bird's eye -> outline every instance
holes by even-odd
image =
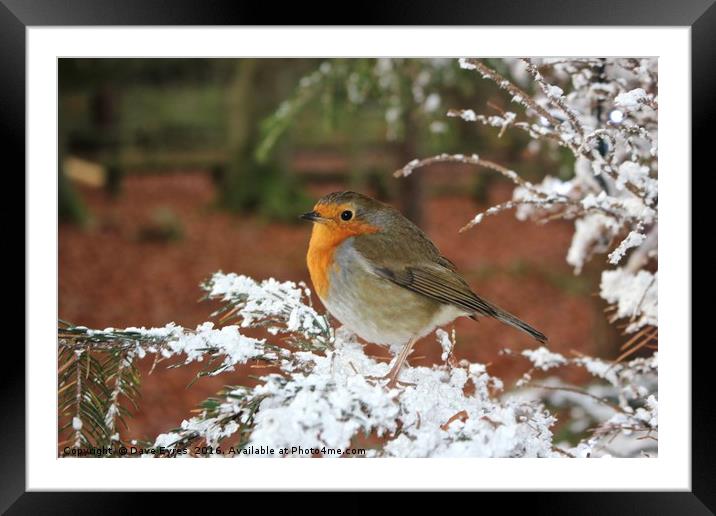
[[[352,220],[350,219],[354,216],[353,215],[352,211],[348,210],[346,210],[342,212],[340,216],[342,220],[347,221]]]

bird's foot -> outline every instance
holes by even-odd
[[[415,383],[407,382],[398,380],[397,375],[391,374],[390,373],[386,375],[381,377],[375,376],[367,376],[365,377],[370,383],[380,384],[387,379],[389,381],[384,385],[388,389],[393,389],[399,385],[404,387],[411,386],[415,386]]]
[[[403,365],[407,360],[416,339],[411,339],[403,348],[397,356],[392,366],[384,377],[380,378],[371,378],[375,380],[388,380],[388,382],[385,386],[389,389],[393,389],[399,384],[405,386],[412,386],[417,385],[412,383],[399,381],[398,378]]]

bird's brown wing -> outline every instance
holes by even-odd
[[[547,341],[545,335],[504,310],[486,301],[473,292],[465,280],[456,272],[454,264],[441,255],[438,249],[419,228],[406,220],[392,229],[390,236],[382,232],[363,235],[354,239],[355,249],[364,257],[375,274],[398,285],[435,300],[465,310],[467,314],[490,316],[527,333],[540,342]]]
[[[386,279],[415,292],[440,302],[458,307],[473,315],[477,314],[495,318],[528,334],[540,342],[546,342],[546,336],[523,321],[495,305],[483,299],[473,292],[462,277],[455,272],[440,265],[410,266],[397,270],[386,267],[375,267],[375,273]]]
[[[450,304],[463,309],[469,313],[478,313],[484,315],[494,315],[491,306],[474,294],[464,280],[452,270],[446,268],[437,264],[433,266],[427,265],[405,267],[397,270],[389,267],[376,267],[374,270],[376,274],[401,286],[446,304]]]
[[[441,302],[454,305],[470,313],[479,313],[485,315],[492,315],[490,306],[473,293],[467,283],[456,271],[455,265],[449,260],[441,255],[438,249],[428,237],[416,226],[401,216],[398,220],[402,222],[394,226],[390,235],[380,232],[361,236],[354,241],[355,248],[366,260],[376,274],[394,283]]]

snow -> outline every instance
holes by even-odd
[[[530,456],[552,456],[550,427],[554,420],[542,411],[519,403],[504,404],[489,397],[487,386],[492,381],[482,368],[419,367],[406,369],[401,377],[406,387],[389,391],[365,377],[385,375],[388,365],[376,362],[365,355],[357,343],[345,342],[326,357],[312,356],[314,367],[309,376],[295,375],[288,383],[273,375],[264,386],[257,388],[256,394],[269,396],[261,404],[250,443],[256,446],[283,447],[287,446],[345,448],[357,432],[374,433],[387,439],[385,447],[374,455],[404,457],[469,456],[489,457]],[[475,394],[471,396],[464,395],[464,387],[469,380],[476,385]],[[457,419],[444,426],[456,414],[464,410],[467,416],[464,421]],[[395,436],[398,420],[402,431]]]
[[[417,168],[429,165],[429,164],[437,162],[452,162],[477,164],[481,161],[477,154],[466,155],[460,154],[449,154],[443,153],[432,157],[421,160],[416,158],[412,160],[394,173],[395,177],[407,177]]]
[[[548,85],[547,88],[547,93],[549,97],[556,98],[562,97],[564,93],[562,89],[557,86],[553,85]]]
[[[658,194],[657,181],[650,177],[650,169],[646,166],[642,166],[635,162],[631,161],[626,161],[619,166],[618,173],[618,178],[616,182],[616,187],[622,191],[628,182],[640,189],[645,191],[649,200],[653,200]]]
[[[167,356],[179,354],[186,355],[185,363],[203,360],[207,349],[216,349],[216,354],[224,355],[224,360],[219,371],[232,370],[235,364],[244,363],[251,359],[262,355],[265,351],[263,347],[265,340],[247,337],[241,334],[237,325],[226,326],[219,329],[214,329],[214,322],[205,322],[197,327],[195,332],[185,334],[180,337],[168,341],[168,347],[171,353]]]
[[[226,275],[218,271],[204,286],[210,298],[231,302],[238,309],[241,316],[241,327],[250,327],[256,325],[265,325],[272,329],[286,333],[301,331],[308,335],[319,336],[330,330],[326,317],[317,313],[313,308],[303,302],[310,297],[310,290],[304,285],[289,281],[280,282],[272,278],[258,282],[246,276],[232,273]]]
[[[514,189],[512,199],[517,206],[516,213],[516,218],[520,220],[526,220],[536,215],[541,212],[550,211],[554,208],[555,204],[563,204],[574,188],[574,183],[571,181],[563,181],[557,178],[547,175],[539,185],[533,185],[527,182],[525,186],[519,186]],[[518,176],[515,172],[511,170],[511,174]]]
[[[615,364],[598,359],[589,357],[579,357],[574,360],[575,363],[585,368],[592,375],[606,380],[612,385],[617,386],[619,382],[618,373],[622,368],[621,366],[615,366]]]
[[[615,105],[629,111],[639,109],[643,104],[643,103],[651,98],[643,88],[636,88],[627,92],[619,94],[615,99]]]
[[[445,331],[441,329],[436,329],[436,336],[437,340],[440,345],[442,350],[441,359],[443,362],[447,361],[453,350],[454,343],[449,334]]]
[[[646,399],[646,409],[638,409],[637,416],[643,419],[649,425],[654,428],[658,428],[658,401],[655,395],[651,394]]]
[[[485,365],[462,360],[455,364],[451,358],[455,338],[442,329],[435,332],[442,351],[443,364],[426,367],[404,366],[398,387],[387,389],[383,378],[391,365],[366,354],[353,335],[341,328],[328,332],[333,338],[324,352],[277,348],[263,340],[242,336],[238,324],[217,328],[209,321],[190,331],[170,323],[162,328],[134,328],[132,335],[143,334],[148,352],[185,356],[185,363],[210,357],[224,357],[215,374],[259,356],[276,366],[279,372],[263,376],[255,387],[232,387],[196,416],[181,421],[176,429],[156,436],[155,447],[173,448],[200,438],[209,447],[231,442],[242,429],[244,445],[270,456],[310,456],[326,448],[340,451],[354,445],[360,435],[371,435],[381,439],[382,445],[367,451],[368,457],[563,457],[565,452],[555,450],[551,428],[556,420],[539,400],[510,395],[499,396],[504,384],[488,374]],[[656,396],[653,390],[635,382],[639,375],[652,373],[655,360],[636,359],[635,365],[616,365],[587,357],[568,359],[543,347],[521,352],[538,368],[544,371],[574,363],[621,390],[625,408],[621,418],[602,418],[602,435],[578,446],[579,450],[595,450],[595,455],[606,455],[597,445],[629,423],[657,431]],[[285,334],[289,327],[310,339],[323,338],[311,332],[314,326],[301,323],[300,313],[313,313],[302,288],[270,279],[260,283],[241,276],[218,274],[204,286],[210,294],[237,302],[236,319],[251,318],[254,324],[261,324],[265,318],[258,317],[257,306],[246,300],[278,292],[284,297],[261,305],[265,313],[273,314],[277,334]],[[645,401],[633,410],[627,403],[627,397]],[[288,448],[287,454],[269,453]]]
[[[501,382],[490,377],[482,364],[466,364],[462,366],[406,367],[400,377],[405,386],[390,390],[385,388],[384,381],[374,380],[385,375],[389,365],[365,355],[362,346],[340,332],[334,350],[322,355],[309,352],[301,353],[299,361],[283,361],[281,368],[286,374],[268,375],[247,395],[260,402],[247,445],[264,450],[300,447],[298,451],[287,455],[306,456],[315,448],[346,449],[359,434],[373,434],[386,440],[383,448],[370,451],[369,456],[402,457],[472,456],[477,457],[556,457],[552,449],[550,428],[555,420],[538,404],[528,404],[518,401],[502,401],[490,395],[490,391],[501,387]],[[245,414],[235,399],[227,397],[218,414],[208,418],[198,416],[182,422],[178,431],[159,435],[155,441],[155,446],[167,446],[189,435],[200,435],[212,446],[238,430],[235,414]],[[465,388],[469,382],[474,385],[474,393],[466,396]],[[246,396],[246,391],[233,392],[237,397]],[[239,422],[246,423],[245,416],[239,416]]]
[[[113,331],[107,336],[125,335],[120,339],[133,340],[137,343],[127,358],[126,366],[130,365],[134,357],[143,358],[148,353],[159,353],[164,358],[183,355],[185,364],[196,361],[201,362],[207,355],[224,357],[222,363],[213,374],[233,369],[234,365],[246,362],[253,358],[276,355],[264,348],[265,340],[248,337],[241,334],[239,326],[231,325],[216,329],[213,322],[206,322],[197,326],[195,330],[186,329],[173,323],[158,328],[130,327]],[[98,338],[104,332],[94,332],[93,337]]]
[[[657,365],[657,353],[651,357],[634,359],[629,362],[616,363],[584,356],[568,359],[564,365],[574,365],[582,367],[597,379],[606,380],[607,383],[593,383],[577,389],[554,377],[543,379],[539,385],[530,385],[529,381],[517,383],[524,388],[508,393],[509,399],[530,402],[544,400],[551,406],[569,410],[570,418],[566,421],[573,432],[588,432],[588,436],[573,447],[557,442],[557,447],[576,457],[635,457],[646,453],[650,456],[657,456],[655,439],[658,434]]]
[[[479,224],[483,219],[485,214],[483,213],[478,213],[478,214],[474,216],[471,220],[469,224],[474,225]]]
[[[182,438],[181,434],[177,433],[169,432],[171,433],[163,433],[158,435],[155,439],[154,446],[162,448],[169,448]]]
[[[155,328],[135,327],[128,327],[123,330],[125,332],[135,332],[145,338],[160,340],[179,335],[184,331],[181,327],[172,322],[162,327]],[[113,328],[109,328],[102,331],[105,333],[111,333],[115,331]]]
[[[105,424],[110,428],[114,428],[115,419],[119,412],[119,408],[116,402],[116,396],[114,399],[115,402],[110,405],[105,415]]]
[[[467,110],[462,110],[460,115],[462,119],[466,121],[473,122],[477,120],[477,119],[476,115],[474,111],[470,109],[465,109]]]
[[[82,429],[83,425],[82,421],[79,417],[75,416],[72,419],[72,426],[75,431],[79,431]]]
[[[542,346],[533,350],[523,350],[522,355],[528,358],[534,365],[534,367],[545,371],[552,368],[558,367],[567,363],[567,361],[561,354],[550,352],[546,347]]]
[[[315,448],[345,449],[361,434],[378,436],[386,441],[384,447],[369,452],[372,456],[431,456],[542,457],[555,456],[551,445],[553,417],[539,405],[500,399],[493,394],[502,389],[502,381],[489,376],[484,365],[463,361],[457,365],[449,363],[455,338],[442,330],[435,333],[443,352],[444,365],[429,367],[404,367],[399,387],[388,390],[383,378],[390,364],[368,356],[350,333],[325,326],[325,318],[309,306],[306,289],[290,282],[281,283],[273,279],[257,282],[245,276],[217,273],[204,286],[210,297],[224,300],[237,308],[233,315],[240,323],[217,327],[210,321],[189,330],[173,323],[157,328],[112,329],[112,333],[93,332],[93,338],[121,338],[133,342],[146,353],[156,353],[166,358],[180,356],[184,364],[212,357],[221,361],[210,375],[232,370],[234,365],[260,358],[278,366],[280,372],[264,376],[255,388],[240,387],[229,390],[214,412],[206,411],[182,421],[175,430],[159,434],[155,439],[155,446],[170,448],[200,437],[210,447],[237,433],[241,425],[252,425],[247,445],[274,449],[300,447],[294,455],[310,455]],[[330,346],[322,353],[284,349],[240,333],[247,319],[252,326],[265,324],[268,317],[277,334],[298,333],[309,339],[319,340],[330,334]],[[114,403],[106,416],[113,419],[119,409]],[[247,403],[257,406],[248,416]],[[81,421],[75,417],[73,427],[80,429]]]
[[[643,243],[647,236],[642,233],[641,232],[631,231],[627,236],[612,253],[610,253],[608,257],[609,263],[615,265],[619,263],[627,251],[632,248],[637,247]]]
[[[573,266],[576,274],[580,273],[582,268],[590,256],[596,252],[605,252],[608,248],[608,241],[603,235],[611,235],[618,229],[615,225],[614,221],[608,217],[599,213],[595,213],[575,220],[575,230],[566,258],[567,263]],[[589,198],[584,201],[585,207],[589,207],[593,201],[593,198]]]
[[[658,326],[658,274],[643,270],[634,273],[622,268],[604,271],[601,277],[600,294],[603,299],[617,306],[616,317],[630,319],[627,331],[632,332],[646,325]]]
[[[459,66],[463,69],[472,70],[476,70],[477,68],[476,66],[468,61],[468,58],[459,58]]]

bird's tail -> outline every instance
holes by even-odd
[[[547,337],[542,333],[523,321],[502,309],[492,304],[485,303],[490,307],[482,313],[488,315],[502,322],[522,331],[542,343],[547,342]]]

